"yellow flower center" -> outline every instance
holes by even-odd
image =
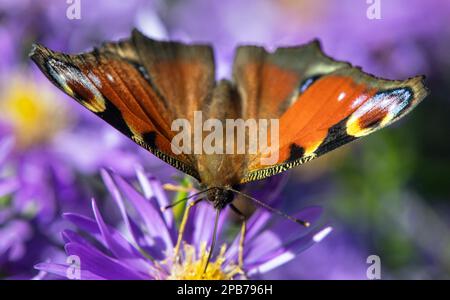
[[[206,265],[209,252],[205,249],[207,244],[203,243],[200,248],[200,252],[197,254],[196,248],[193,246],[185,243],[178,259],[174,258],[173,263],[170,269],[170,276],[166,279],[183,280],[231,280],[237,275],[243,273],[239,266],[232,264],[224,266],[225,258],[226,245],[222,246],[219,254],[214,261],[209,262],[206,272],[204,272],[205,265]]]
[[[2,113],[1,119],[9,124],[14,131],[19,147],[24,148],[47,141],[58,131],[66,125],[67,121],[67,111],[55,100],[52,92],[45,88],[36,86],[33,80],[21,76],[14,79],[6,86],[3,87],[0,102],[0,110]]]

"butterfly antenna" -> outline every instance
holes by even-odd
[[[227,188],[230,190],[246,198],[251,200],[258,205],[273,213],[277,214],[287,219],[292,221],[305,227],[309,227],[310,223],[306,221],[293,217],[281,211],[276,209],[261,201],[246,194],[232,188]]]
[[[208,188],[208,189],[203,190],[194,194],[176,201],[166,206],[161,208],[161,211],[164,212],[168,209],[172,208],[179,204],[184,202],[192,198],[197,196],[210,190],[212,188]]]
[[[206,263],[203,272],[203,276],[206,272],[208,267],[215,247],[216,241],[217,232],[218,226],[218,222],[220,214],[220,209],[216,209],[216,214],[215,218],[214,225],[212,240],[209,251]]]

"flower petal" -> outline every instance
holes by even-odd
[[[80,244],[74,243],[69,243],[64,246],[68,255],[75,255],[79,257],[81,270],[87,271],[97,276],[112,280],[116,280],[120,279],[125,280],[136,280],[149,279],[150,275],[146,276],[130,268],[121,262],[115,259],[109,257],[105,254],[96,249],[90,248]]]
[[[131,238],[136,245],[139,245],[139,240],[144,237],[142,233],[137,226],[132,226],[130,223],[130,219],[127,214],[125,204],[123,200],[122,196],[119,190],[113,180],[109,172],[102,168],[101,172],[101,176],[109,192],[116,203],[118,207],[126,228]]]
[[[146,199],[150,200],[151,199],[155,199],[159,207],[164,207],[170,204],[166,194],[163,190],[161,183],[157,178],[151,175],[149,176],[146,175],[141,167],[135,169],[136,171],[137,177],[142,188]],[[174,224],[173,222],[174,220],[173,214],[171,210],[166,210],[163,215],[167,224],[169,228],[173,228]]]
[[[197,245],[201,245],[203,243],[209,244],[211,241],[216,213],[215,209],[208,203],[204,201],[197,204],[195,208],[195,215],[191,216],[191,220],[193,220],[194,224],[193,238],[192,242]]]
[[[10,194],[17,190],[19,187],[19,181],[15,178],[7,178],[9,179],[4,179],[0,181],[0,197],[2,197]]]
[[[5,136],[7,137],[3,137],[0,142],[0,165],[2,165],[6,160],[6,159],[11,152],[11,151],[15,144],[15,140],[14,136]]]
[[[184,233],[183,240],[189,244],[197,246],[197,250],[199,250],[202,243],[205,243],[207,247],[211,245],[213,233],[216,211],[211,204],[206,201],[202,201],[191,208],[190,214],[186,226]],[[222,234],[222,228],[226,222],[229,211],[228,206],[220,212],[217,230],[217,244],[220,245],[226,241]]]
[[[68,271],[70,267],[69,265],[59,264],[55,263],[51,263],[43,262],[45,263],[40,263],[34,266],[35,269],[48,273],[49,273],[61,276],[67,278]],[[87,280],[102,280],[106,279],[90,272],[91,271],[84,270],[80,270],[80,279]]]
[[[169,230],[159,209],[157,209],[152,205],[140,194],[123,179],[114,173],[112,176],[114,180],[119,188],[134,207],[146,226],[149,235],[153,240],[154,244],[161,247],[161,241],[166,246],[161,249],[169,252],[173,250],[174,240],[174,235]]]
[[[122,236],[122,234],[112,227],[103,224],[107,228],[109,235],[108,239],[111,239],[115,242],[109,241],[115,245],[113,246],[109,245],[104,238],[100,229],[97,223],[93,220],[87,217],[80,215],[72,213],[65,213],[63,217],[74,224],[80,229],[89,233],[93,236],[107,248],[112,250],[112,246],[118,252],[116,253],[112,251],[115,255],[121,251],[126,252],[127,257],[132,257],[137,259],[141,259],[145,258]],[[65,232],[64,239],[70,239],[75,237],[69,233]],[[123,250],[118,250],[119,247]],[[80,242],[78,239],[76,242]]]
[[[110,230],[105,223],[97,206],[95,200],[92,200],[92,205],[94,214],[100,231],[104,242],[115,257],[124,262],[132,266],[136,269],[142,272],[147,272],[150,268],[151,265],[148,264],[142,255],[117,232],[115,230],[111,230],[116,234],[112,235],[110,232]]]
[[[25,221],[21,220],[13,220],[0,229],[0,258],[4,255],[8,255],[8,260],[14,261],[22,258],[25,253],[25,243],[30,240],[33,234],[33,230],[29,223]]]
[[[327,235],[332,231],[332,227],[325,227],[325,228],[313,231],[308,234],[307,235],[297,239],[282,247],[280,247],[271,253],[268,253],[265,257],[261,257],[258,261],[254,262],[248,262],[247,269],[248,275],[251,276],[257,274],[263,274],[288,262],[295,258],[297,254],[306,250],[306,249],[319,242]],[[320,238],[316,237],[320,236]]]
[[[298,224],[286,219],[280,219],[268,229],[264,231],[262,231],[269,221],[273,216],[273,214],[263,209],[261,209],[252,215],[248,222],[245,241],[244,254],[244,258],[251,257],[251,262],[260,257],[266,255],[280,247],[284,244],[297,237],[302,235],[311,229],[303,227]],[[318,206],[312,206],[303,209],[293,216],[312,223],[313,223],[318,219],[322,211],[322,209]],[[240,235],[237,235],[226,254],[227,261],[234,261],[237,259],[238,251],[238,247],[240,240]],[[243,259],[247,261],[249,259]]]

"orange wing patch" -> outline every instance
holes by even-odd
[[[260,164],[261,155],[254,157],[248,166],[248,172],[241,182],[246,182],[261,179],[279,173],[315,158],[338,147],[389,125],[405,115],[421,101],[427,94],[421,77],[417,77],[404,81],[391,81],[375,78],[355,68],[344,68],[322,77],[310,84],[287,111],[280,117],[280,124],[278,156],[278,163],[269,166]],[[270,153],[265,156],[274,155]]]

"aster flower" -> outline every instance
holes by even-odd
[[[16,253],[21,252],[21,243],[16,243],[18,239],[26,239],[27,234],[16,237],[10,234],[11,230],[8,228],[15,227],[20,227],[20,223],[6,224],[12,214],[12,210],[8,207],[9,195],[18,189],[18,182],[15,177],[10,176],[4,168],[4,164],[10,153],[14,142],[12,137],[4,137],[0,139],[0,239],[1,243],[0,250],[0,262],[5,260],[5,256],[9,256],[12,258],[16,258]],[[9,252],[12,248],[13,250]]]
[[[0,138],[2,142],[3,153],[2,166],[8,176],[0,186],[0,193],[4,194],[0,211],[0,219],[5,219],[0,229],[0,243],[4,252],[11,249],[10,245],[20,243],[20,251],[15,251],[13,255],[5,255],[0,261],[0,269],[4,270],[3,275],[9,276],[33,271],[32,265],[44,258],[40,255],[48,256],[50,247],[52,253],[63,246],[59,239],[59,233],[65,221],[60,218],[62,211],[72,211],[80,213],[89,213],[88,194],[94,194],[97,170],[101,167],[111,167],[124,176],[132,176],[132,166],[143,160],[145,166],[167,170],[165,181],[169,181],[171,167],[165,165],[107,126],[91,122],[88,117],[76,122],[77,116],[71,113],[70,102],[58,101],[56,91],[51,88],[47,81],[40,80],[24,72],[11,74],[9,81],[0,82],[0,110],[3,114],[0,118]],[[5,265],[15,264],[13,269]]]
[[[356,237],[352,234],[350,229],[340,226],[336,224],[333,228],[333,233],[319,244],[296,257],[293,261],[282,268],[275,269],[263,276],[263,279],[278,278],[293,280],[301,278],[305,278],[313,280],[363,280],[367,279],[367,257],[372,254],[358,242]],[[386,274],[388,270],[383,270],[383,278],[387,278]]]
[[[163,37],[165,33],[165,29],[156,14],[156,1],[139,0],[121,1],[117,0],[81,1],[81,20],[72,20],[68,18],[66,12],[70,5],[67,1],[39,0],[2,0],[0,4],[0,13],[2,17],[0,21],[0,41],[2,56],[0,56],[0,72],[5,71],[20,64],[25,57],[21,56],[26,53],[33,42],[39,39],[43,44],[66,51],[82,51],[92,47],[94,43],[99,43],[105,40],[111,40],[127,36],[133,27],[138,27],[148,34],[153,33],[154,36]]]
[[[20,183],[20,188],[13,196],[12,204],[18,213],[37,217],[41,223],[48,223],[59,214],[58,207],[74,207],[80,200],[83,189],[79,187],[77,176],[81,174],[88,176],[95,174],[92,169],[107,165],[116,169],[123,174],[130,174],[129,166],[137,163],[139,159],[134,146],[124,139],[118,141],[113,138],[119,134],[115,133],[111,136],[112,129],[104,127],[94,130],[94,126],[90,125],[90,130],[94,132],[97,138],[83,139],[75,139],[73,135],[80,136],[79,130],[83,132],[88,129],[84,122],[74,128],[75,116],[69,113],[70,106],[64,104],[69,102],[57,101],[55,92],[46,81],[38,80],[31,75],[19,74],[10,75],[10,80],[1,84],[0,101],[0,109],[2,113],[0,120],[0,137],[13,136],[14,142],[5,165]],[[107,157],[102,152],[108,152]],[[125,163],[129,164],[126,169]]]
[[[25,244],[28,242],[32,235],[32,228],[26,221],[14,219],[14,211],[9,207],[10,195],[18,189],[18,180],[7,171],[4,167],[14,144],[14,138],[10,136],[6,137],[0,138],[0,242],[0,266],[3,266],[0,271],[5,272],[7,267],[4,262],[14,262],[21,258],[26,250]]]
[[[65,221],[60,218],[61,212],[68,210],[87,214],[89,207],[85,195],[94,193],[97,170],[101,167],[111,167],[124,176],[132,176],[134,167],[140,160],[147,167],[163,168],[162,163],[149,155],[119,133],[81,108],[70,99],[56,99],[64,96],[39,73],[35,73],[36,68],[27,68],[28,60],[23,54],[27,52],[31,43],[39,39],[60,49],[81,50],[93,45],[111,34],[110,38],[127,35],[134,25],[142,24],[144,31],[150,32],[157,27],[162,30],[154,16],[154,23],[138,22],[139,17],[148,20],[138,9],[148,5],[145,1],[137,0],[124,5],[119,1],[82,2],[83,20],[76,26],[66,16],[67,3],[63,1],[54,4],[47,0],[37,1],[20,0],[16,1],[1,1],[0,6],[0,46],[0,112],[0,137],[2,141],[10,138],[8,157],[3,166],[10,176],[1,183],[0,190],[11,189],[2,199],[0,210],[0,251],[5,254],[0,260],[0,277],[21,274],[31,270],[34,264],[63,246],[59,240],[60,226],[65,226]],[[15,248],[14,255],[5,255]],[[99,11],[108,17],[98,17]],[[146,10],[149,14],[153,14],[153,10]],[[165,172],[169,177],[173,172]],[[14,185],[21,188],[10,189]],[[92,26],[98,30],[92,31]]]
[[[331,231],[331,227],[311,229],[302,227],[288,220],[276,218],[266,211],[258,210],[248,221],[242,249],[241,233],[231,239],[229,243],[224,235],[219,239],[217,251],[213,254],[206,273],[203,273],[207,258],[213,229],[214,213],[212,206],[203,201],[191,207],[186,223],[184,234],[179,235],[174,216],[171,210],[161,211],[160,207],[166,206],[169,202],[159,182],[154,178],[147,178],[142,172],[138,171],[139,182],[143,195],[116,173],[103,171],[102,175],[108,190],[112,196],[122,216],[123,226],[116,227],[106,224],[95,200],[92,200],[93,219],[76,213],[67,213],[63,216],[89,237],[70,230],[64,230],[62,234],[65,244],[65,249],[68,256],[78,256],[80,263],[80,279],[232,279],[248,277],[252,278],[269,271],[291,260],[299,253],[319,241]],[[65,263],[45,262],[36,265],[36,269],[65,277],[70,265]],[[308,207],[293,216],[305,219],[315,224],[321,212],[320,207]],[[226,219],[230,212],[226,209],[221,214],[218,224],[219,232],[226,233],[227,224]]]

